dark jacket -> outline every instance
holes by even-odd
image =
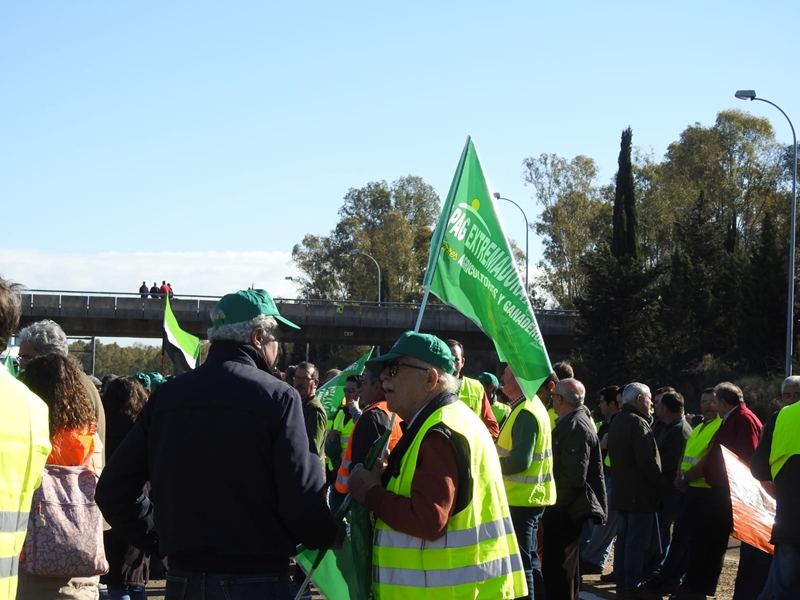
[[[778,473],[774,480],[776,495],[776,517],[772,532],[771,543],[776,544],[789,544],[800,545],[800,512],[796,509],[800,501],[800,453],[789,458]],[[773,481],[770,462],[770,457],[775,427],[778,414],[777,411],[768,421],[764,427],[760,441],[750,461],[751,471],[754,477],[761,481]],[[800,442],[798,443],[798,452],[800,452]]]
[[[324,479],[316,457],[309,450],[299,395],[293,388],[276,378],[255,347],[233,342],[213,342],[205,364],[158,387],[139,416],[133,428],[109,462],[98,483],[96,500],[108,522],[126,539],[145,550],[170,557],[170,566],[181,570],[226,573],[259,573],[286,570],[299,542],[314,550],[332,544],[337,528],[323,497]],[[138,502],[143,484],[150,480],[152,502]]]
[[[119,535],[115,529],[110,529],[103,532],[103,540],[106,557],[109,564],[109,572],[100,577],[101,584],[126,585],[145,586],[149,578],[149,558],[144,551],[132,546]],[[133,427],[134,423],[133,418],[111,408],[106,413],[106,455],[109,460],[115,453],[122,442]]]
[[[609,428],[608,449],[612,466],[611,479],[614,492],[611,501],[611,508],[615,510],[646,513],[658,511],[664,483],[662,478],[660,457],[653,434],[645,416],[629,404],[624,404]]]
[[[606,495],[600,447],[594,424],[581,407],[557,419],[556,424],[552,432],[553,470],[557,493],[556,503],[552,510],[566,510],[573,521],[578,521],[589,518],[598,523],[606,522],[607,510]]]
[[[674,489],[674,481],[678,473],[685,449],[687,440],[691,435],[692,427],[682,415],[670,423],[664,424],[656,440],[661,462],[664,481],[667,489]]]

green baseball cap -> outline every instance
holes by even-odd
[[[497,378],[494,374],[487,372],[481,372],[477,377],[478,381],[482,383],[490,383],[496,386],[499,386],[499,382]]]
[[[141,372],[137,372],[133,374],[133,378],[139,381],[145,389],[150,389],[151,385],[151,381],[150,377],[147,373]]]
[[[449,348],[443,340],[431,334],[422,334],[411,331],[407,331],[401,335],[392,347],[389,352],[366,362],[365,367],[373,372],[379,372],[385,368],[388,362],[403,356],[411,356],[441,369],[447,373],[451,374],[455,373],[454,358]]]
[[[217,328],[227,325],[249,321],[260,315],[273,316],[281,324],[296,329],[300,329],[300,327],[281,316],[274,301],[268,292],[262,289],[247,289],[223,296],[214,308],[221,313],[215,315],[216,319],[212,317],[212,328]]]

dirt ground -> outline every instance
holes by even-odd
[[[737,540],[731,539],[729,545],[721,578],[718,586],[716,600],[731,600],[739,561],[739,544]],[[588,575],[583,578],[583,590],[605,599],[611,600],[615,598],[614,585],[600,582],[600,575]],[[152,580],[147,586],[148,600],[163,600],[165,580]],[[610,572],[613,564],[613,554],[608,561],[606,572]],[[325,600],[325,597],[317,593],[312,597],[316,600]],[[330,598],[329,600],[348,600],[344,599]]]

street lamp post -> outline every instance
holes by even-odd
[[[795,252],[796,218],[797,205],[796,198],[797,164],[798,154],[795,130],[791,121],[786,113],[776,104],[768,100],[757,97],[755,90],[740,90],[735,93],[735,97],[742,100],[758,100],[770,104],[779,110],[788,121],[793,135],[793,156],[791,216],[790,221],[790,237],[788,287],[787,326],[785,372],[787,377],[792,376],[793,336],[794,288],[795,278]]]
[[[377,261],[369,254],[358,249],[353,249],[348,252],[352,255],[361,255],[367,257],[371,259],[375,265],[377,269],[377,303],[379,307],[381,303],[381,276],[380,267]]]
[[[526,295],[530,296],[529,281],[528,282],[529,274],[529,226],[526,214],[520,205],[514,201],[504,197],[501,197],[500,193],[495,192],[494,195],[495,199],[509,202],[518,207],[523,216],[525,223],[526,236],[525,241],[525,258],[526,262],[525,283]]]

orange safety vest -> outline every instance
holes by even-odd
[[[348,494],[348,483],[350,472],[353,440],[358,429],[358,422],[356,422],[355,428],[351,434],[340,466],[337,475],[335,486],[336,490],[343,494]],[[395,446],[402,435],[400,424],[402,420],[398,415],[395,419],[389,439],[388,448],[390,452]],[[382,400],[368,407],[364,412],[376,409],[381,409],[391,420],[391,413],[388,409],[386,400]],[[363,418],[363,412],[359,419]]]

